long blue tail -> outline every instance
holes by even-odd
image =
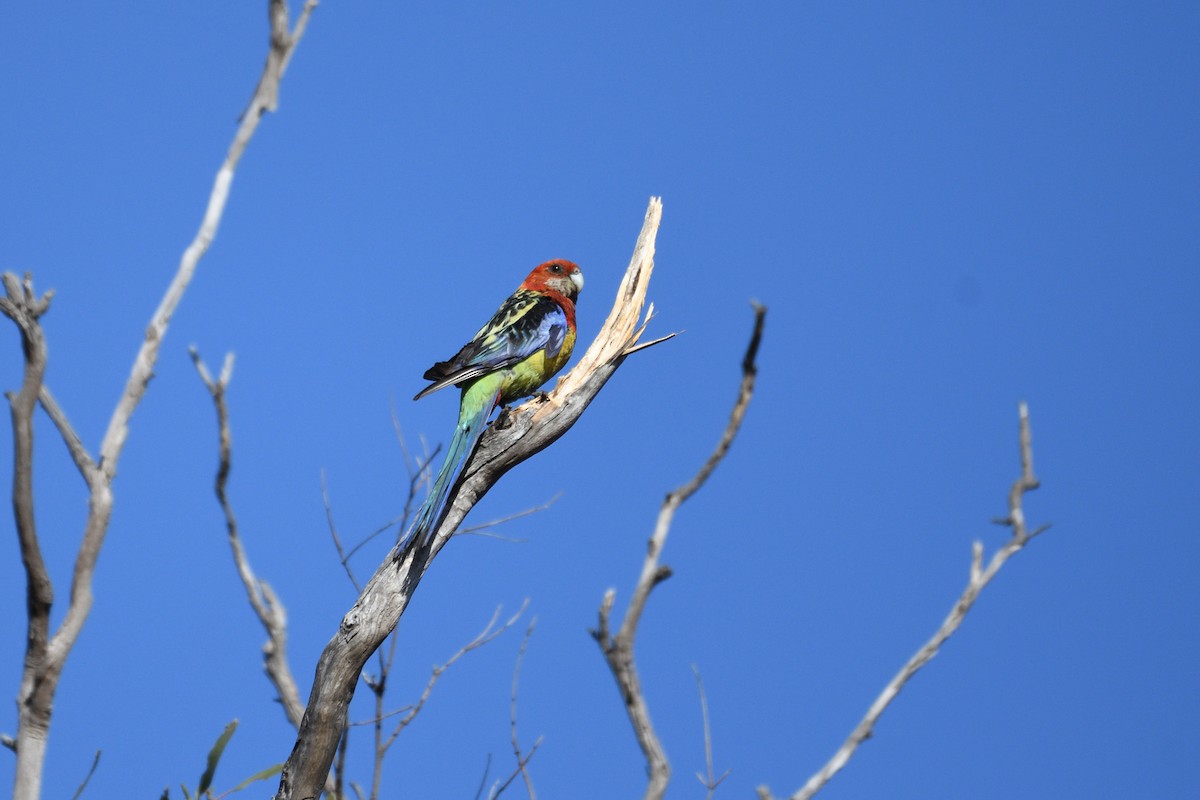
[[[444,516],[447,497],[460,468],[473,452],[499,399],[497,393],[481,397],[472,397],[474,386],[463,392],[459,420],[444,460],[427,496],[416,517],[416,522],[410,534],[411,542],[425,545],[432,536]]]

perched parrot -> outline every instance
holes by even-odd
[[[422,377],[433,382],[414,397],[414,401],[452,384],[462,389],[458,422],[443,464],[417,517],[410,541],[423,544],[441,520],[448,493],[456,474],[474,450],[494,408],[532,394],[559,371],[570,357],[576,338],[575,303],[584,282],[580,268],[571,261],[551,260],[536,267],[491,318],[459,352],[447,361],[435,363]]]

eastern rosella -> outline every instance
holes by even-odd
[[[433,382],[414,397],[414,401],[452,384],[462,388],[459,418],[444,461],[417,516],[411,541],[423,544],[441,520],[447,496],[459,467],[471,456],[494,408],[532,394],[562,368],[571,354],[576,338],[575,303],[584,281],[579,266],[567,260],[552,260],[537,266],[492,317],[458,353],[449,360],[436,363],[424,373],[424,378]]]

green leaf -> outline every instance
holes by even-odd
[[[282,762],[269,767],[247,778],[221,796],[224,797],[242,790],[252,783],[270,778],[275,775],[280,774],[284,765]]]
[[[208,755],[206,769],[200,779],[197,789],[197,799],[210,789],[215,772],[219,761],[227,744],[237,727],[239,721],[235,719],[228,724],[213,746]]]

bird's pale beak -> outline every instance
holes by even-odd
[[[582,291],[584,284],[584,278],[582,272],[577,270],[569,274],[570,281],[574,284],[577,293]]]

